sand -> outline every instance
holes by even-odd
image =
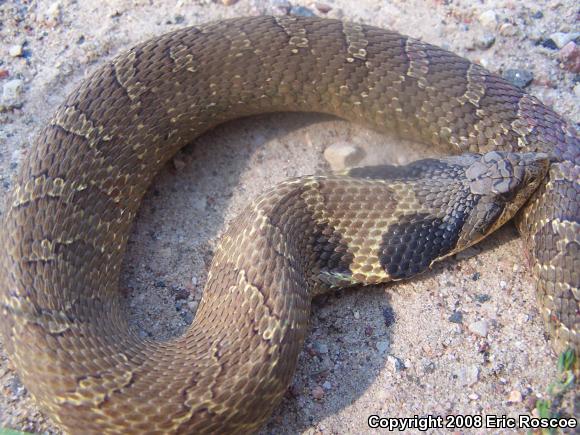
[[[511,225],[477,247],[436,266],[433,271],[405,283],[344,291],[317,299],[313,305],[312,326],[291,387],[262,433],[350,434],[375,433],[366,422],[371,414],[387,417],[470,415],[516,416],[533,412],[537,398],[546,397],[547,387],[556,372],[556,358],[546,337],[534,295],[534,286],[521,241]],[[191,321],[200,298],[216,240],[243,205],[260,192],[285,178],[329,169],[322,152],[331,145],[352,144],[365,152],[360,165],[385,162],[403,163],[436,152],[327,116],[308,114],[276,114],[231,122],[205,134],[185,149],[158,175],[145,199],[132,234],[121,282],[131,322],[145,335],[164,339],[181,333]],[[285,12],[285,1],[240,1],[230,6],[203,0],[170,2],[142,0],[77,1],[67,0],[26,2],[17,0],[0,2],[0,88],[12,80],[21,80],[17,107],[0,112],[0,212],[16,171],[38,129],[74,87],[109,58],[141,41],[182,26],[231,17]],[[578,4],[572,1],[407,1],[337,0],[324,3],[332,9],[324,14],[313,2],[297,0],[295,12],[335,17],[390,28],[448,48],[500,74],[509,69],[523,69],[535,75],[529,91],[577,124],[580,119],[574,75],[561,67],[557,51],[537,43],[555,32],[573,32]],[[40,433],[60,433],[40,412],[0,348],[0,426]],[[482,433],[483,429],[456,428],[456,433]]]

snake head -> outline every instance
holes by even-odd
[[[546,174],[549,166],[549,159],[546,153],[514,153],[493,151],[482,155],[480,159],[475,161],[466,171],[466,176],[469,182],[469,186],[472,193],[482,195],[497,195],[506,201],[512,201],[518,197],[524,197],[520,205],[534,192]]]
[[[460,236],[464,243],[464,247],[471,245],[494,231],[514,216],[538,187],[548,172],[550,160],[547,154],[541,153],[516,153],[494,151],[478,156],[465,171],[466,181],[471,192],[479,198],[470,222],[464,228],[464,233]]]

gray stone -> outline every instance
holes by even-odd
[[[575,40],[575,39],[580,37],[580,33],[574,32],[568,33],[560,32],[556,32],[551,34],[550,34],[549,38],[554,42],[557,48],[561,48],[565,46],[568,42]]]
[[[448,319],[450,322],[454,323],[461,324],[463,320],[463,315],[461,311],[456,311],[452,313]]]
[[[503,73],[503,77],[510,82],[516,86],[520,88],[524,88],[531,84],[534,78],[533,73],[527,70],[521,69],[508,69]]]
[[[495,42],[496,40],[495,35],[494,35],[490,33],[484,33],[481,37],[477,38],[475,42],[475,46],[480,49],[487,49],[491,47]]]
[[[321,355],[328,354],[329,350],[328,346],[326,344],[316,341],[315,341],[312,346],[312,349],[317,353],[315,354]]]
[[[24,85],[23,81],[19,79],[14,79],[5,83],[2,90],[2,97],[0,103],[0,111],[5,110],[22,107],[23,101],[22,96]]]

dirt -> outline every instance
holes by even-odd
[[[374,433],[366,423],[371,414],[389,417],[468,415],[516,416],[533,413],[536,399],[546,397],[547,386],[556,373],[556,358],[551,349],[535,302],[534,287],[522,242],[511,225],[477,247],[436,266],[433,271],[406,283],[344,291],[317,299],[313,306],[311,331],[287,395],[262,433]],[[131,321],[142,335],[163,339],[181,333],[191,321],[200,298],[213,248],[226,225],[249,199],[284,178],[328,169],[322,153],[327,147],[338,143],[355,145],[366,155],[359,165],[387,162],[403,163],[436,151],[373,132],[329,116],[306,114],[276,114],[231,122],[205,134],[185,149],[158,175],[145,199],[132,234],[121,283]],[[32,1],[0,1],[0,88],[13,80],[21,80],[22,91],[13,105],[0,113],[0,194],[3,199],[11,187],[11,180],[39,128],[74,87],[108,59],[143,40],[183,26],[237,16],[286,13],[286,1],[240,1],[231,5],[207,1]],[[578,7],[575,1],[423,1],[329,0],[323,4],[306,1],[292,2],[293,11],[340,18],[390,28],[452,50],[499,73],[518,68],[534,74],[529,91],[577,124],[580,119],[577,76],[562,68],[558,51],[545,42],[553,32],[576,32]],[[38,410],[4,354],[0,351],[0,426],[40,433],[60,433]],[[482,429],[456,429],[462,433],[480,433]],[[493,9],[497,20],[489,20]]]

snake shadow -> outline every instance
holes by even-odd
[[[299,113],[286,113],[259,116],[234,121],[221,125],[194,141],[160,172],[145,196],[130,238],[121,276],[121,284],[130,323],[142,335],[163,340],[181,334],[193,320],[216,243],[228,220],[233,218],[243,204],[269,185],[279,175],[280,167],[271,168],[273,162],[300,152],[302,161],[316,161],[312,166],[286,164],[283,178],[300,174],[305,167],[319,171],[324,169],[322,154],[324,146],[336,140],[379,144],[392,139],[330,116]],[[356,401],[377,379],[378,375],[387,363],[393,371],[404,370],[404,355],[394,355],[391,349],[397,338],[392,332],[399,318],[390,301],[390,296],[399,287],[395,284],[342,290],[318,297],[312,303],[311,330],[299,359],[297,371],[282,403],[261,433],[297,433],[318,425],[326,418],[336,414]],[[483,242],[475,251],[492,249],[518,236],[514,227]],[[461,267],[461,260],[449,259],[412,281],[418,283],[429,280],[445,269],[454,270]]]

